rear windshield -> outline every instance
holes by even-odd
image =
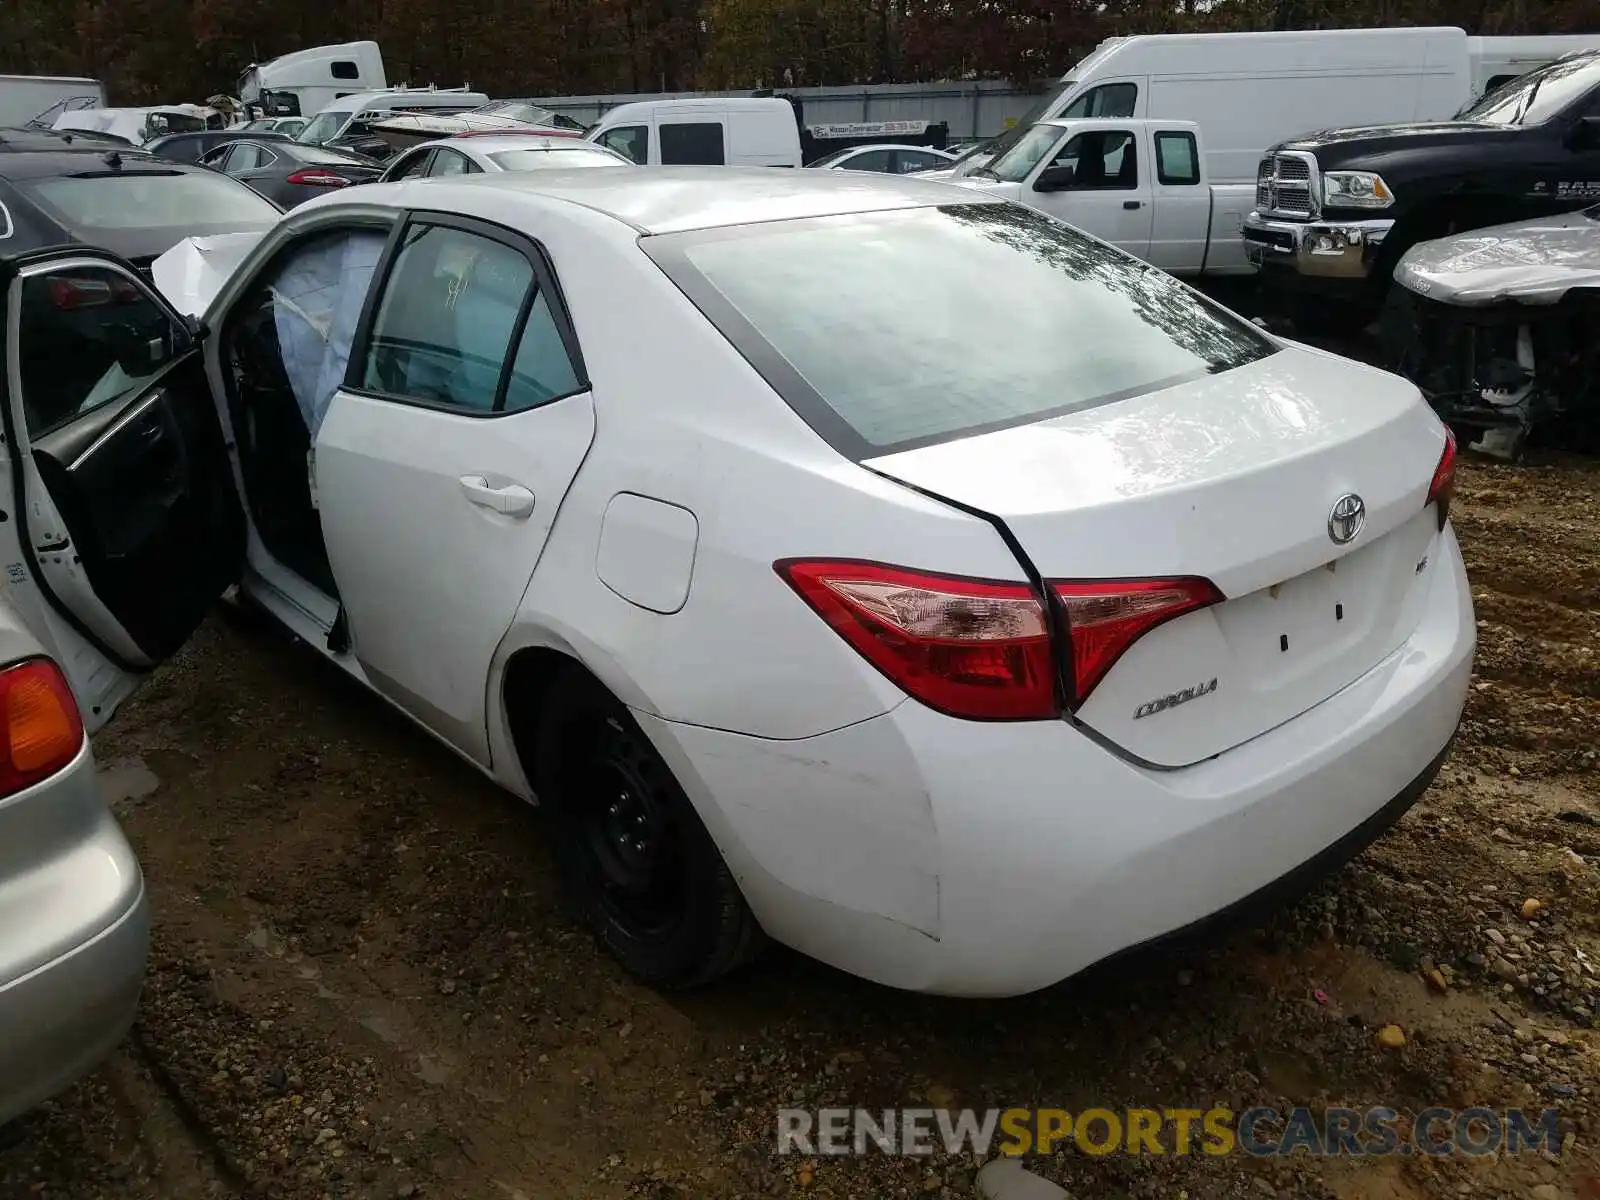
[[[632,165],[615,156],[590,147],[563,147],[544,149],[519,149],[496,152],[487,156],[505,171],[521,171],[545,168],[565,169],[570,168],[619,166]]]
[[[338,149],[318,146],[301,146],[297,145],[291,153],[299,161],[315,164],[332,165],[363,165],[378,166],[371,159],[358,153],[342,151]]]
[[[281,212],[249,187],[215,171],[165,173],[148,172],[86,176],[66,176],[14,181],[14,185],[52,215],[59,223],[81,237],[97,230],[123,230],[141,228],[180,228],[196,234],[218,226],[232,230],[274,224]]]
[[[753,225],[642,239],[641,245],[804,419],[843,454],[860,459],[1060,415],[1239,367],[1278,349],[1258,329],[1233,317],[1166,274],[1040,215],[1010,204],[959,205]]]

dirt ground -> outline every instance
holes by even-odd
[[[1309,1159],[1058,1154],[1030,1165],[1078,1196],[1600,1197],[1600,771],[1600,463],[1553,459],[1517,467],[1473,461],[1464,465],[1455,522],[1471,569],[1480,626],[1478,672],[1462,734],[1440,779],[1397,829],[1274,924],[1144,953],[1041,994],[1000,1004],[945,1001],[890,993],[774,948],[753,969],[706,992],[668,997],[631,985],[561,909],[539,820],[299,647],[244,613],[219,615],[98,740],[98,753],[154,895],[155,941],[142,1017],[125,1048],[96,1075],[15,1128],[0,1153],[0,1198],[441,1197],[483,1200],[971,1196],[972,1160],[809,1160],[775,1155],[775,1109],[783,1105],[1285,1106],[1555,1106],[1569,1141],[1563,1157]],[[1393,1023],[1406,1044],[1384,1049],[1376,1032]]]

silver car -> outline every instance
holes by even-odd
[[[18,543],[17,523],[0,510],[0,550],[10,564],[0,584],[0,1126],[70,1085],[99,1062],[121,1040],[135,1016],[147,957],[149,918],[144,882],[136,857],[100,794],[85,725],[103,722],[119,696],[84,689],[83,712],[61,667],[45,650],[60,625],[23,562],[48,559],[76,565],[78,548],[51,531],[49,539]],[[6,437],[0,452],[0,473],[9,483],[16,473],[14,424],[38,397],[18,396],[13,377],[0,390]],[[80,322],[95,315],[100,296],[59,287],[44,297],[64,321]],[[17,302],[0,306],[1,361],[16,353]],[[4,486],[0,509],[15,511],[12,487]],[[0,281],[16,270],[12,263],[0,262]],[[77,460],[94,459],[92,448],[80,448]]]

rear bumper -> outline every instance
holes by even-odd
[[[1453,532],[1447,528],[1438,548],[1425,614],[1410,641],[1355,683],[1285,724],[1205,763],[1169,772],[1136,767],[1058,722],[983,724],[950,719],[909,701],[882,716],[819,737],[778,743],[640,717],[701,812],[763,925],[774,938],[858,975],[907,989],[971,996],[1013,995],[1045,987],[1117,953],[1213,917],[1300,871],[1326,869],[1375,837],[1422,793],[1458,724],[1469,682],[1476,636],[1470,594]]]
[[[1327,295],[1357,295],[1365,289],[1383,242],[1393,226],[1393,219],[1329,220],[1294,222],[1267,218],[1254,211],[1246,217],[1241,231],[1247,259],[1261,270],[1265,278],[1282,282],[1292,280],[1302,290]]]
[[[30,806],[42,819],[30,840],[50,848],[26,868],[0,876],[0,1124],[8,1121],[72,1084],[108,1054],[128,1031],[137,1008],[148,953],[149,917],[144,882],[131,848],[97,793],[93,760],[87,748],[65,772],[5,803]],[[13,834],[25,823],[0,810],[0,824]],[[44,837],[36,833],[45,820],[52,826]]]

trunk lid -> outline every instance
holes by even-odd
[[[1291,719],[1354,681],[1404,643],[1418,622],[1438,520],[1425,502],[1446,434],[1411,383],[1326,353],[1292,345],[1255,363],[1208,378],[1039,422],[868,460],[878,472],[999,519],[1044,579],[1138,579],[1198,576],[1212,580],[1226,600],[1159,625],[1130,646],[1076,712],[1079,720],[1135,757],[1160,766],[1183,766],[1211,757]],[[1331,509],[1346,494],[1362,498],[1366,523],[1349,543],[1337,544],[1330,533]]]

